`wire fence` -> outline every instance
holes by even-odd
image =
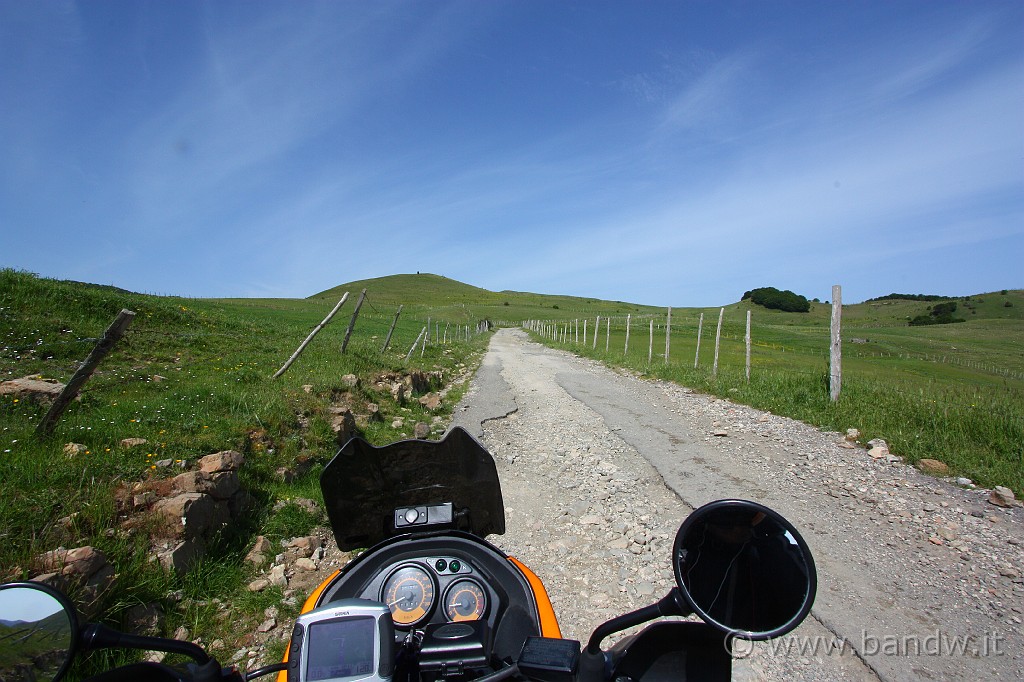
[[[531,319],[519,322],[503,320],[497,323],[501,326],[519,326],[550,342],[591,352],[603,352],[620,357],[665,362],[663,347],[669,348],[669,362],[695,365],[700,325],[689,319],[668,325],[666,316],[639,315],[633,316],[610,316],[564,319]],[[992,349],[985,349],[985,357],[966,348],[947,345],[944,353],[939,349],[914,349],[894,338],[866,339],[849,334],[842,340],[843,358],[849,363],[885,362],[880,368],[903,367],[907,372],[918,370],[921,364],[943,365],[1013,382],[1024,382],[1024,370],[1019,363],[997,364],[992,361]],[[830,354],[827,329],[796,328],[788,330],[777,325],[755,325],[751,342],[754,367],[783,367],[790,373],[818,376],[827,370]],[[720,355],[734,362],[745,344],[745,333],[735,319],[723,323],[718,343]],[[713,351],[716,336],[715,320],[705,320],[700,349],[701,364]],[[794,336],[788,344],[777,337],[788,332]],[[921,343],[940,345],[939,341],[924,339]],[[1006,348],[1006,354],[1013,355],[1013,348]]]

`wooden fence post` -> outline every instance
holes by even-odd
[[[606,354],[609,350],[610,346],[610,316],[606,320]]]
[[[446,322],[446,325],[444,329],[442,343],[447,346],[448,340],[448,332],[450,324],[450,322]]]
[[[587,335],[588,323],[588,319],[584,319],[583,340],[583,345],[586,346],[587,344]]]
[[[665,363],[667,366],[669,362],[670,346],[671,320],[671,307],[668,307],[667,314],[665,344]]]
[[[715,349],[713,367],[713,376],[717,376],[721,331],[724,313],[724,307],[720,309],[720,312],[716,335]]]
[[[593,349],[596,350],[600,326],[600,315],[598,315],[596,319],[593,344]]]
[[[417,337],[409,351],[405,359],[406,364],[409,361],[421,339],[427,334],[427,327],[425,326]]]
[[[381,353],[386,352],[389,346],[393,333],[398,321],[400,315],[402,311],[403,305],[400,305],[396,313],[393,321],[390,327],[384,344]]]
[[[298,357],[315,336],[333,317],[347,300],[349,292],[345,292],[341,299],[319,325],[317,325],[286,362],[273,376],[272,379],[276,379],[284,373]]]
[[[354,328],[359,311],[366,295],[366,289],[363,289],[354,309],[352,316],[343,341],[341,352],[345,354],[350,338]]]
[[[651,364],[653,355],[653,341],[654,323],[653,319],[650,320],[649,335],[649,343],[648,366],[652,365]]]
[[[841,358],[841,285],[833,285],[832,290],[831,338],[830,359],[830,397],[832,402],[837,402],[840,395],[842,379]]]
[[[694,368],[697,369],[699,361],[699,355],[702,332],[703,321],[704,317],[704,313],[701,311],[699,319],[698,334],[696,348]]]
[[[749,382],[751,371],[751,310],[748,309],[746,316],[746,333],[745,337],[746,351],[746,363],[745,367],[746,381]]]
[[[83,364],[78,369],[54,401],[46,414],[37,426],[36,434],[40,436],[46,436],[50,434],[67,406],[76,396],[81,388],[91,376],[99,364],[113,348],[132,321],[136,313],[123,308],[106,330]]]
[[[579,343],[579,322],[578,318],[576,319],[575,320],[574,326],[575,334],[575,344],[578,345]]]
[[[628,355],[629,340],[630,334],[631,318],[631,314],[627,314],[626,327],[626,333],[624,351],[624,356]]]

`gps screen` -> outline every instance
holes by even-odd
[[[337,680],[366,677],[373,673],[375,657],[374,641],[375,619],[370,616],[357,616],[313,623],[309,627],[308,634],[306,672],[305,679],[310,681]]]

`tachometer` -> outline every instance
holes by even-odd
[[[449,621],[453,622],[478,620],[483,618],[487,606],[486,595],[482,588],[474,581],[466,579],[460,579],[451,584],[446,592],[444,600],[445,613]]]
[[[434,604],[435,592],[433,580],[427,572],[415,565],[405,565],[390,575],[383,586],[382,601],[389,606],[395,624],[401,626],[410,626],[419,623],[428,616]]]

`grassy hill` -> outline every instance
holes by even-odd
[[[364,288],[369,290],[368,300],[388,306],[404,305],[412,311],[430,311],[444,319],[486,319],[516,322],[544,315],[565,319],[584,314],[600,314],[655,313],[657,308],[615,301],[607,301],[578,297],[538,294],[509,291],[494,292],[429,273],[396,275],[347,283],[311,296],[309,300],[336,302],[346,290],[354,296]]]
[[[105,553],[118,570],[117,586],[106,601],[105,620],[116,626],[132,606],[155,602],[165,607],[167,634],[182,624],[207,642],[222,638],[226,643],[219,655],[232,654],[246,629],[236,624],[263,619],[263,608],[278,604],[285,619],[290,612],[278,587],[254,595],[244,588],[252,576],[241,560],[259,533],[274,542],[306,533],[326,519],[294,505],[275,510],[276,503],[298,497],[320,499],[318,472],[339,448],[330,426],[332,408],[342,399],[358,414],[373,402],[384,419],[367,421],[360,433],[378,445],[412,435],[413,424],[446,417],[464,389],[456,386],[434,413],[413,398],[401,404],[376,383],[377,376],[422,370],[441,374],[435,390],[478,361],[488,339],[484,334],[457,341],[420,346],[407,364],[404,359],[426,321],[410,313],[401,317],[388,352],[380,350],[395,313],[388,305],[364,306],[346,355],[339,351],[355,299],[347,304],[278,381],[270,378],[334,305],[334,300],[200,300],[147,296],[110,288],[39,278],[24,272],[0,269],[0,380],[36,375],[67,382],[122,307],[137,312],[131,326],[47,439],[33,432],[47,406],[24,396],[0,395],[0,479],[4,480],[0,517],[0,582],[30,577],[35,556],[59,546],[93,545]],[[240,476],[252,499],[252,512],[230,528],[198,567],[184,577],[168,574],[150,561],[149,536],[122,527],[125,511],[117,501],[132,485],[170,478],[181,470],[157,466],[158,460],[189,461],[226,449],[236,449],[247,457]],[[362,382],[354,390],[341,381],[345,374],[355,374]],[[216,597],[234,605],[230,612],[221,612],[211,600]],[[297,473],[294,481],[285,484],[280,469]],[[74,456],[64,452],[69,442],[83,446]],[[129,438],[146,440],[141,446],[124,443]],[[167,596],[181,591],[181,602]]]
[[[428,273],[402,274],[356,281],[341,285],[310,296],[308,300],[325,300],[336,301],[346,290],[356,293],[364,289],[372,291],[375,299],[389,305],[403,304],[408,305],[423,304],[434,306],[455,303],[489,303],[494,294],[486,290],[438,275]]]

